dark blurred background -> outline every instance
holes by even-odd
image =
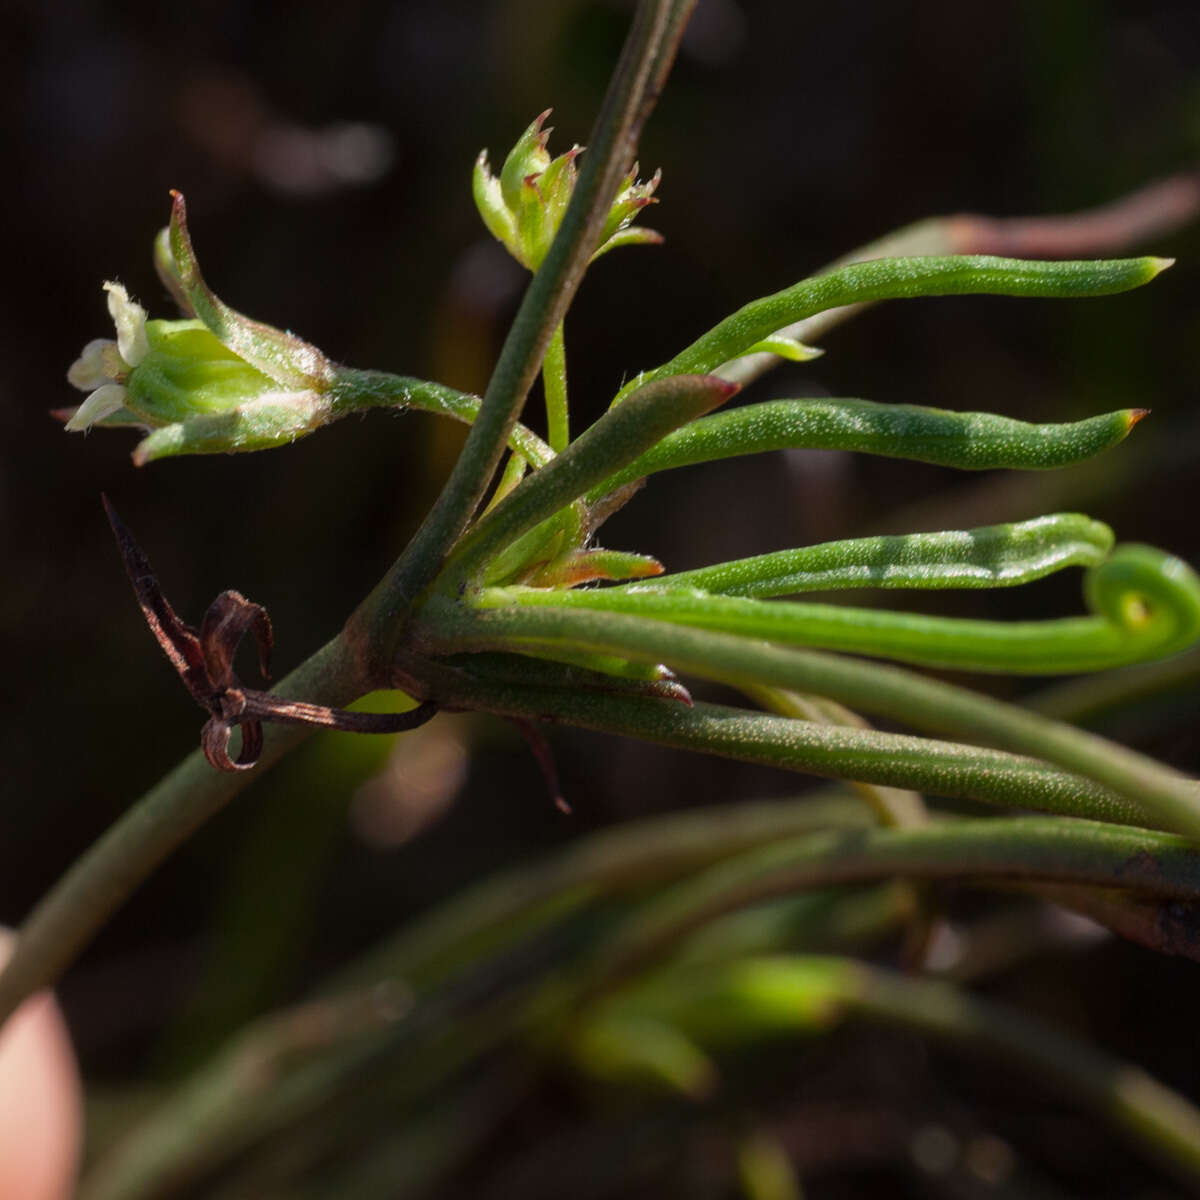
[[[300,333],[340,360],[481,390],[525,278],[486,235],[470,201],[470,166],[483,145],[497,162],[536,113],[554,105],[552,150],[586,140],[631,9],[599,0],[449,0],[167,4],[136,0],[9,0],[0,16],[3,259],[0,502],[6,678],[0,919],[11,924],[130,802],[196,743],[201,718],[143,627],[100,512],[105,489],[149,552],[173,603],[194,621],[218,590],[234,586],[272,611],[281,673],[328,638],[403,546],[451,465],[462,430],[415,413],[350,419],[285,451],[131,467],[132,434],[65,435],[47,410],[78,402],[63,374],[86,340],[111,334],[100,282],[118,278],[157,316],[173,315],[150,264],[150,240],[168,216],[168,188],[185,191],[199,257],[215,290],[241,310]],[[661,203],[643,216],[667,244],[609,255],[593,269],[566,326],[576,427],[595,417],[627,374],[663,360],[741,302],[788,284],[850,249],[916,218],[964,210],[1010,215],[1083,209],[1200,162],[1200,11],[1192,0],[1028,0],[1000,5],[701,1],[670,85],[642,140],[642,175],[662,167]],[[611,822],[678,807],[798,791],[796,778],[558,730],[553,737],[574,817],[555,812],[521,739],[498,722],[454,720],[390,767],[387,742],[324,737],[242,797],[147,884],[66,979],[62,992],[87,1073],[104,1085],[166,1075],[196,1060],[249,1016],[304,994],[322,975],[442,896],[493,869]],[[1078,508],[1114,524],[1121,539],[1156,542],[1200,563],[1197,509],[1200,225],[1143,247],[1181,260],[1149,289],[1103,301],[925,300],[882,307],[830,335],[820,362],[777,370],[747,398],[831,393],[1063,421],[1126,405],[1154,410],[1128,443],[1093,464],[1049,475],[977,474],[835,454],[780,455],[663,475],[605,529],[605,545],[652,552],[675,568],[840,536],[957,527]],[[1194,1004],[1194,971],[1126,947],[1106,947],[1116,990],[1079,1020],[1114,1045],[1129,1006]],[[1074,574],[1013,593],[888,600],[962,614],[1038,616],[1079,610]],[[1185,767],[1196,762],[1194,696],[1113,731]],[[1194,1060],[1166,1042],[1120,1047],[1187,1089]],[[1014,696],[1030,685],[994,680],[987,685]]]

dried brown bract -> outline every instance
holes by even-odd
[[[257,762],[263,747],[263,721],[271,721],[366,733],[393,733],[412,729],[428,721],[438,709],[431,701],[402,714],[357,713],[283,698],[264,691],[243,687],[232,666],[243,635],[252,634],[257,645],[261,672],[267,681],[274,633],[266,609],[233,590],[223,591],[207,609],[198,632],[181,619],[169,604],[144,553],[105,495],[101,497],[126,570],[147,624],[194,699],[211,714],[201,733],[201,746],[209,763],[221,771],[247,770]],[[242,728],[242,745],[235,760],[229,756],[229,743],[234,726]]]

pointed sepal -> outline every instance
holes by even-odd
[[[163,269],[168,280],[173,280],[205,327],[228,349],[278,384],[291,389],[327,390],[334,381],[334,367],[320,350],[296,336],[242,315],[219,299],[204,281],[188,231],[185,199],[181,192],[172,191],[173,205],[167,236],[168,257]],[[177,287],[168,281],[168,285],[174,293]]]

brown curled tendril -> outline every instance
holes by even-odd
[[[210,765],[224,771],[248,770],[257,762],[263,747],[263,722],[269,721],[362,733],[393,733],[411,730],[430,720],[437,711],[437,705],[429,701],[401,714],[358,713],[284,698],[242,686],[233,668],[237,648],[247,632],[255,638],[263,680],[269,681],[273,633],[268,611],[232,589],[222,592],[207,609],[198,632],[177,615],[165,597],[148,559],[105,495],[101,497],[128,576],[148,626],[193,698],[211,714],[201,733],[201,747]],[[242,738],[236,760],[228,754],[233,728],[240,727]]]

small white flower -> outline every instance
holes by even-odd
[[[123,285],[109,281],[104,284],[109,312],[116,329],[117,339],[95,339],[87,344],[67,373],[68,382],[79,389],[90,393],[67,422],[65,428],[73,432],[85,432],[90,426],[124,407],[126,399],[125,381],[130,373],[146,356],[150,349],[146,331],[147,312],[129,297]]]

